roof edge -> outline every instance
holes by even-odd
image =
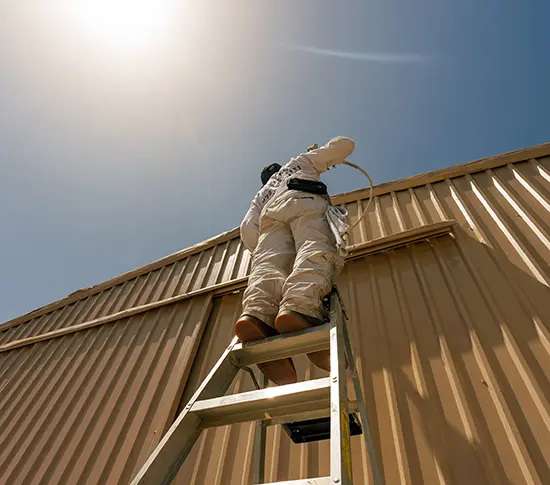
[[[550,155],[550,142],[476,160],[469,162],[431,171],[392,181],[379,184],[374,186],[373,196],[381,195],[440,181],[447,179],[490,169],[509,164],[527,160],[533,158],[538,158]],[[368,198],[370,188],[364,188],[332,196],[332,200],[334,204],[341,204],[363,199]]]
[[[31,311],[0,324],[0,331],[4,330],[85,298],[94,294],[182,259],[232,239],[239,236],[239,228],[235,228],[221,234],[122,274],[99,284],[78,290],[61,299]],[[508,164],[546,156],[550,155],[550,142],[464,163],[384,183],[374,186],[373,195],[377,196],[451,178],[489,169]],[[337,205],[366,198],[369,194],[369,188],[360,189],[332,196],[333,203]]]
[[[0,332],[14,326],[73,303],[77,301],[142,275],[163,267],[197,253],[232,239],[239,235],[239,227],[231,230],[159,259],[115,277],[99,284],[85,288],[79,289],[63,298],[0,324]]]

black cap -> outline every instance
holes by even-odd
[[[268,182],[272,175],[276,173],[281,169],[281,165],[277,163],[273,163],[269,165],[265,167],[264,167],[261,173],[261,180],[263,185],[264,185]]]

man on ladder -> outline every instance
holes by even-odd
[[[319,179],[320,175],[331,167],[344,162],[354,149],[354,142],[350,138],[336,137],[320,148],[314,146],[282,166],[275,163],[264,168],[261,175],[263,186],[255,197],[241,225],[241,239],[253,256],[248,287],[244,293],[242,314],[234,326],[235,333],[241,342],[246,343],[323,324],[322,298],[330,292],[334,279],[343,267],[343,259],[338,253],[335,240],[325,216],[330,203],[325,185]],[[279,385],[294,383],[298,380],[292,359],[287,358],[258,364],[259,369],[269,380]],[[330,350],[308,353],[309,359],[319,368],[330,371]]]
[[[263,187],[256,196],[241,226],[241,238],[253,254],[252,270],[243,303],[243,313],[235,324],[235,337],[205,378],[133,480],[132,485],[169,485],[204,429],[255,420],[264,430],[257,437],[254,485],[264,483],[265,426],[282,424],[293,442],[302,443],[330,438],[330,476],[279,483],[277,485],[353,485],[351,462],[350,435],[363,434],[371,462],[375,485],[382,485],[383,481],[375,451],[359,379],[345,322],[347,318],[339,294],[331,283],[343,266],[343,260],[326,217],[330,202],[324,185],[318,176],[330,167],[344,162],[354,149],[354,143],[350,138],[336,137],[320,148],[314,147],[281,167],[274,163],[262,171]],[[264,375],[280,387],[265,389],[258,386],[255,377],[256,390],[237,394],[225,395],[240,369],[253,373],[249,366],[256,363]],[[306,353],[316,366],[330,371],[331,376],[298,383],[291,357]],[[356,396],[352,411],[347,391],[346,366],[350,371]],[[328,323],[324,322],[321,299],[330,293]],[[355,410],[360,413],[361,423],[356,419]]]

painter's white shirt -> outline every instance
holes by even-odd
[[[242,242],[252,253],[257,245],[259,234],[259,221],[263,210],[275,201],[280,201],[285,198],[293,198],[297,192],[287,188],[287,179],[296,178],[319,181],[320,175],[331,167],[342,163],[353,152],[355,144],[352,139],[340,136],[332,139],[324,146],[293,158],[287,163],[275,174],[269,180],[259,191],[254,198],[248,211],[240,226]]]

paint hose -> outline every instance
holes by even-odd
[[[342,163],[356,169],[363,173],[368,179],[370,188],[369,197],[366,208],[356,222],[349,227],[347,231],[350,231],[358,225],[362,220],[366,214],[372,201],[373,193],[373,182],[370,176],[364,169],[357,165],[346,160]],[[318,149],[318,144],[315,144],[307,148],[307,153],[313,150]]]
[[[333,206],[331,203],[326,214],[326,219],[331,231],[334,236],[337,250],[340,256],[344,257],[348,255],[349,246],[348,245],[348,238],[349,232],[361,222],[367,213],[373,197],[373,183],[369,174],[363,169],[357,165],[347,161],[344,161],[343,163],[362,172],[369,179],[370,188],[369,199],[365,208],[362,213],[355,222],[351,226],[348,222],[348,212],[343,206]]]
[[[354,228],[360,223],[367,213],[370,205],[372,201],[374,188],[373,187],[373,182],[370,176],[364,169],[357,165],[349,161],[345,161],[342,163],[358,170],[364,174],[368,178],[369,182],[370,189],[369,193],[369,197],[367,205],[362,213],[358,219],[349,227],[348,232]]]

